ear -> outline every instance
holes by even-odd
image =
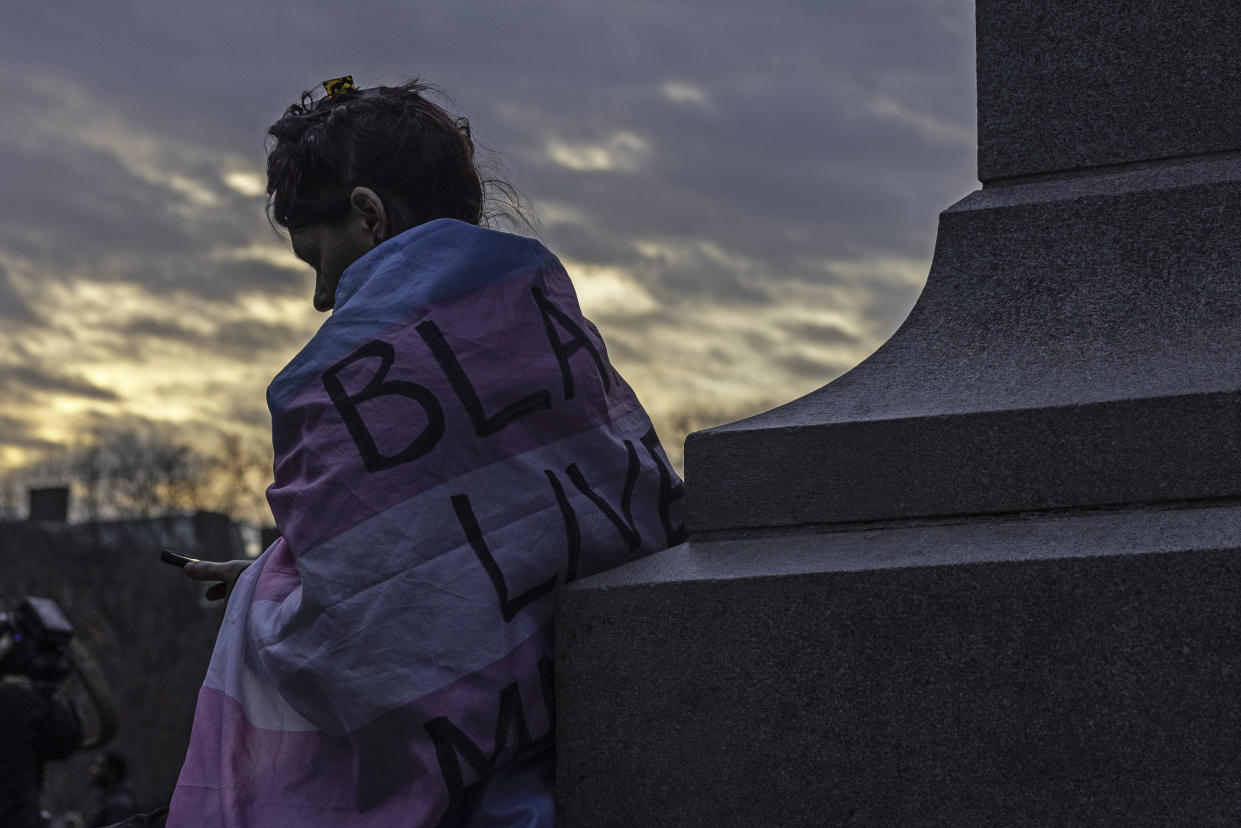
[[[353,189],[350,196],[350,212],[356,226],[373,248],[389,237],[389,220],[382,199],[370,188],[359,186]]]

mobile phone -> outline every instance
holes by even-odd
[[[179,567],[183,567],[188,563],[193,562],[197,562],[199,559],[184,555],[168,549],[164,549],[161,553],[160,557],[163,562]]]

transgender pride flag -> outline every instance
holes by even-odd
[[[172,803],[169,826],[434,826],[467,788],[552,732],[552,612],[556,586],[628,561],[679,541],[681,488],[638,400],[610,364],[598,331],[581,315],[571,283],[557,259],[533,240],[441,219],[407,231],[360,258],[341,278],[334,314],[270,386],[276,478],[267,494],[282,536],[237,581],[198,702],[190,747]]]

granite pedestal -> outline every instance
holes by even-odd
[[[565,588],[557,620],[559,799],[563,825],[1193,825],[1241,823],[1241,556],[1241,119],[1241,9],[1215,0],[1083,1],[977,0],[981,189],[943,212],[928,286],[902,328],[866,362],[818,391],[763,415],[691,436],[686,444],[689,543]]]
[[[697,541],[587,580],[565,594],[558,628],[560,809],[565,826],[1088,825],[1236,824],[1241,818],[1241,645],[1241,505],[983,520],[939,525]]]

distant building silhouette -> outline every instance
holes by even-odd
[[[151,518],[92,522],[68,522],[68,489],[31,491],[31,520],[0,520],[0,610],[14,607],[25,594],[55,599],[73,623],[77,638],[99,664],[118,704],[119,730],[112,747],[132,758],[130,784],[142,803],[153,806],[167,802],[186,752],[197,694],[205,674],[223,607],[204,600],[205,582],[195,581],[159,561],[158,551],[165,546],[203,559],[224,560],[246,555],[240,528],[224,514],[202,511]],[[89,785],[90,754],[82,753],[48,766],[44,789],[47,806],[55,811],[83,808]]]
[[[69,506],[69,488],[65,486],[44,488],[33,488],[29,490],[29,521],[39,521],[67,522]]]
[[[260,532],[260,546],[264,551],[280,537],[280,530],[276,527],[263,527]]]
[[[60,538],[71,536],[108,548],[155,553],[165,547],[203,559],[220,561],[246,557],[247,551],[240,527],[226,514],[205,510],[147,518],[137,518],[69,523],[70,493],[68,486],[29,489],[29,521]],[[0,535],[6,522],[0,520]]]

